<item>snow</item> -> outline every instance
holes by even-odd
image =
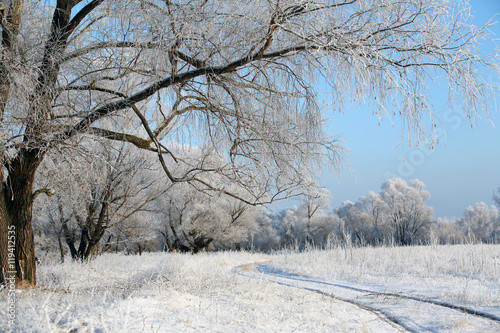
[[[271,268],[267,265],[257,265],[258,271],[264,274],[269,281],[273,281],[280,284],[313,291],[333,296],[344,301],[359,305],[363,309],[380,314],[381,318],[411,332],[434,332],[449,331],[450,328],[461,327],[463,322],[467,322],[468,326],[472,328],[471,332],[493,332],[500,329],[500,318],[490,313],[479,313],[474,309],[459,307],[454,304],[446,303],[430,299],[412,296],[403,292],[395,293],[388,293],[378,288],[368,290],[366,286],[354,285],[345,282],[339,283],[332,283],[313,277],[297,275]]]
[[[387,301],[391,297],[374,294],[375,292],[400,294],[429,298],[481,310],[496,315],[500,314],[499,288],[500,246],[490,245],[461,245],[457,246],[432,246],[407,248],[351,249],[335,248],[327,251],[313,250],[300,253],[289,251],[270,255],[241,252],[214,253],[194,255],[170,253],[155,253],[138,256],[128,256],[121,254],[105,254],[88,263],[64,262],[44,260],[38,268],[38,288],[20,290],[16,295],[17,327],[9,327],[5,313],[7,294],[0,291],[0,327],[6,332],[299,332],[397,332],[403,329],[386,318],[395,317],[404,327],[417,331],[448,332],[469,332],[494,331],[500,328],[500,323],[436,306],[430,312],[428,304],[413,303],[403,307],[405,300]],[[335,284],[373,291],[371,295],[350,289],[335,287]],[[323,294],[306,289],[321,290]],[[338,299],[325,295],[333,293]],[[291,281],[294,287],[284,285]]]

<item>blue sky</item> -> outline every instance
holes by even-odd
[[[459,108],[453,112],[448,110],[445,100],[433,100],[446,134],[440,136],[442,142],[432,150],[405,146],[401,141],[401,130],[396,121],[394,127],[387,118],[379,126],[377,117],[372,115],[371,109],[346,110],[344,114],[328,114],[330,128],[333,134],[341,134],[344,138],[347,146],[351,151],[350,164],[354,172],[342,172],[339,177],[327,174],[323,178],[322,185],[332,192],[332,208],[338,207],[344,200],[354,201],[371,191],[379,192],[382,184],[389,178],[399,177],[408,181],[416,178],[424,182],[432,197],[427,203],[435,208],[435,217],[461,217],[467,206],[483,201],[490,205],[493,204],[492,196],[500,184],[500,113],[495,109],[490,110],[490,120],[482,117],[473,128],[462,116]],[[500,11],[500,0],[471,0],[472,10],[475,17],[474,24],[482,25]],[[500,78],[492,72],[490,84],[500,85]],[[500,39],[500,24],[491,29]],[[500,20],[500,15],[493,20]]]

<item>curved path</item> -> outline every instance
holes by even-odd
[[[327,282],[317,278],[290,273],[270,267],[269,264],[257,264],[240,268],[237,273],[255,278],[261,278],[284,285],[316,292],[356,305],[362,309],[376,314],[381,320],[389,323],[399,331],[416,332],[500,332],[500,319],[497,315],[436,300],[426,299],[408,295],[382,292],[365,288]]]

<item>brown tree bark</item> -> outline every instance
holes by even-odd
[[[63,244],[61,238],[61,236],[59,236],[58,239],[59,251],[60,249],[61,262],[63,262],[64,264],[65,253]]]
[[[24,283],[32,285],[36,285],[36,273],[35,252],[34,235],[32,225],[33,193],[33,188],[35,173],[41,161],[43,154],[36,150],[23,150],[18,156],[9,166],[9,171],[6,181],[3,185],[2,195],[0,196],[1,222],[2,231],[6,228],[15,232],[15,260],[16,282],[20,284]],[[2,239],[0,251],[1,263],[5,273],[7,265],[5,254],[5,249],[7,248],[5,236]],[[3,276],[1,282],[6,282]],[[2,232],[2,235],[8,234]]]
[[[0,276],[0,286],[6,283],[7,274],[8,268],[8,231],[11,224],[11,219],[7,207],[6,200],[6,196],[4,192],[4,186],[3,182],[0,182],[0,269],[1,267]],[[0,175],[3,180],[3,172],[4,171],[0,170]]]

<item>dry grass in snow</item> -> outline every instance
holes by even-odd
[[[24,332],[378,332],[392,329],[381,322],[376,316],[353,305],[311,292],[279,285],[260,279],[253,279],[237,274],[233,268],[239,265],[271,259],[272,256],[240,252],[191,255],[166,253],[148,254],[140,256],[127,256],[120,254],[105,254],[88,263],[67,262],[63,263],[45,261],[38,269],[39,288],[20,291],[17,295],[17,326],[9,330]],[[0,316],[0,327],[7,327],[6,316],[4,312]],[[6,302],[6,293],[0,292],[1,303]]]
[[[318,277],[332,282],[349,281],[389,292],[403,292],[418,296],[433,298],[448,302],[487,310],[500,315],[500,245],[478,244],[467,245],[420,246],[402,247],[365,247],[361,248],[349,247],[335,247],[329,250],[309,250],[301,253],[287,252],[274,256],[272,262],[274,267],[297,273]]]

